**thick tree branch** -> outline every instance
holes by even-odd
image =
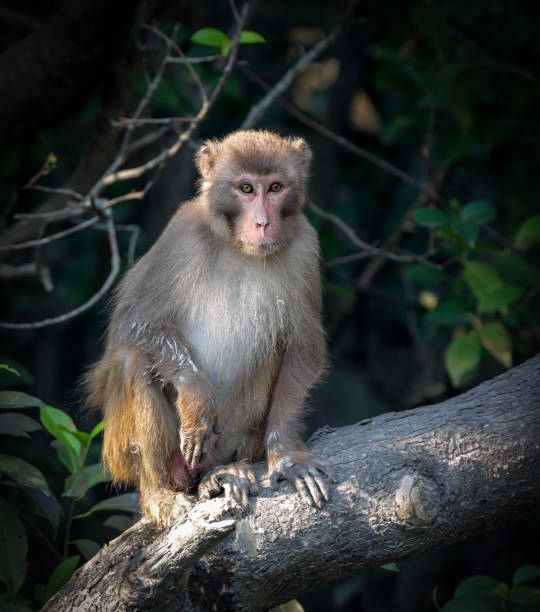
[[[290,486],[283,484],[280,494],[273,493],[264,479],[265,465],[255,467],[264,487],[260,496],[253,501],[248,514],[239,520],[239,511],[226,499],[197,503],[184,522],[160,533],[142,521],[100,551],[93,559],[80,569],[62,590],[45,606],[44,610],[266,610],[322,583],[336,580],[365,569],[441,547],[522,518],[540,509],[540,354],[524,364],[457,397],[435,405],[398,413],[390,413],[343,428],[321,430],[312,438],[313,454],[334,469],[339,481],[323,511],[302,505]]]

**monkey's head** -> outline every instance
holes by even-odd
[[[220,141],[214,140],[206,142],[197,153],[196,162],[201,175],[201,190],[203,201],[208,208],[209,222],[212,231],[248,255],[264,256],[277,251],[287,245],[295,235],[299,214],[305,203],[311,151],[306,142],[300,138],[283,138],[276,134],[267,131],[247,130],[234,132]]]

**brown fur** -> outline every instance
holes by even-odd
[[[268,453],[271,475],[293,479],[302,495],[307,488],[319,506],[308,472],[291,472],[290,465],[302,465],[314,472],[322,468],[312,461],[300,437],[305,395],[324,369],[326,350],[320,315],[319,251],[316,234],[302,214],[311,153],[302,139],[285,139],[266,131],[243,131],[203,145],[196,158],[202,176],[199,196],[181,207],[152,248],[132,268],[117,288],[104,356],[89,375],[90,401],[104,410],[105,425],[103,457],[116,482],[138,485],[145,514],[162,526],[177,518],[178,490],[187,490],[217,466],[263,459]],[[273,240],[267,240],[259,226],[255,231],[247,198],[237,191],[238,176],[250,175],[264,187],[270,174],[285,185],[282,194],[257,194],[260,210],[272,209],[269,224]],[[224,491],[234,496],[249,479],[242,476],[247,468],[243,463],[230,467],[232,485]],[[255,255],[250,250],[254,231],[263,237]],[[210,491],[214,491],[218,481],[228,482],[221,467]],[[274,241],[275,223],[279,223],[279,238]],[[245,502],[245,488],[239,501]]]

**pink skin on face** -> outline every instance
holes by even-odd
[[[285,194],[290,186],[290,182],[281,174],[263,175],[246,174],[241,176],[231,185],[234,196],[239,200],[242,206],[242,213],[239,220],[238,233],[243,244],[247,250],[255,252],[262,252],[279,240],[281,233],[281,223],[280,212]]]

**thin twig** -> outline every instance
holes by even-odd
[[[209,55],[211,56],[187,57],[186,56],[180,57],[175,57],[169,56],[167,59],[168,63],[188,64],[209,63],[215,61],[224,61],[226,58],[226,56],[220,55]]]
[[[284,99],[278,99],[275,101],[279,104],[300,121],[312,129],[363,159],[393,175],[405,182],[430,195],[434,200],[441,201],[446,201],[443,197],[432,189],[429,184],[419,181],[385,160],[357,145],[340,135],[334,132],[319,122],[311,118]],[[271,91],[272,88],[264,81],[245,67],[241,67],[242,71],[254,82],[267,91]]]
[[[93,217],[87,220],[86,220],[79,224],[65,230],[50,235],[43,238],[33,240],[22,243],[0,246],[0,251],[21,250],[23,249],[45,245],[90,227],[99,221],[99,217]]]
[[[331,222],[339,228],[349,239],[354,244],[362,249],[362,253],[357,253],[334,259],[325,264],[325,268],[331,268],[341,264],[366,258],[378,256],[395,261],[405,263],[424,261],[435,252],[429,252],[422,254],[400,254],[381,248],[373,246],[359,238],[352,228],[336,215],[323,210],[317,206],[313,202],[309,202],[307,207],[319,216]]]
[[[245,4],[242,11],[241,20],[238,26],[228,58],[227,62],[217,84],[209,98],[207,103],[203,105],[191,124],[177,139],[173,145],[158,155],[142,165],[114,172],[106,173],[102,179],[96,185],[92,191],[100,189],[105,185],[110,185],[119,181],[124,180],[131,179],[139,177],[177,154],[182,147],[190,138],[193,133],[200,123],[206,116],[213,105],[221,93],[231,73],[236,59],[239,41],[243,25],[247,17],[249,4]]]
[[[153,118],[139,118],[137,119],[128,117],[124,117],[111,122],[114,127],[125,127],[131,125],[137,126],[142,125],[173,125],[181,123],[188,123],[193,121],[195,117],[175,117]]]
[[[22,187],[25,189],[44,192],[48,193],[71,196],[77,200],[85,199],[83,195],[71,189],[65,188],[54,188],[36,184],[33,184]]]
[[[186,60],[188,59],[185,54],[175,40],[175,32],[172,37],[168,37],[165,33],[158,29],[146,24],[142,25],[154,33],[163,40],[166,41],[169,51],[168,56],[165,60],[169,60],[171,47],[177,53],[179,57]],[[204,106],[208,101],[206,90],[198,74],[190,63],[186,61],[186,66],[193,78],[199,90],[201,97],[201,101]]]
[[[0,277],[8,279],[34,275],[37,271],[37,267],[35,262],[31,262],[16,266],[9,264],[0,263]]]
[[[270,105],[288,89],[296,76],[301,72],[331,44],[341,31],[341,26],[339,26],[319,42],[296,62],[267,93],[259,103],[252,107],[242,124],[242,129],[246,129],[253,128],[261,120],[263,115]]]
[[[75,317],[88,310],[104,296],[110,289],[120,270],[120,260],[116,232],[112,214],[108,212],[107,228],[109,239],[111,258],[111,269],[109,275],[100,289],[88,300],[78,307],[68,312],[58,316],[30,323],[18,323],[0,322],[0,327],[10,329],[36,329],[66,321]]]

